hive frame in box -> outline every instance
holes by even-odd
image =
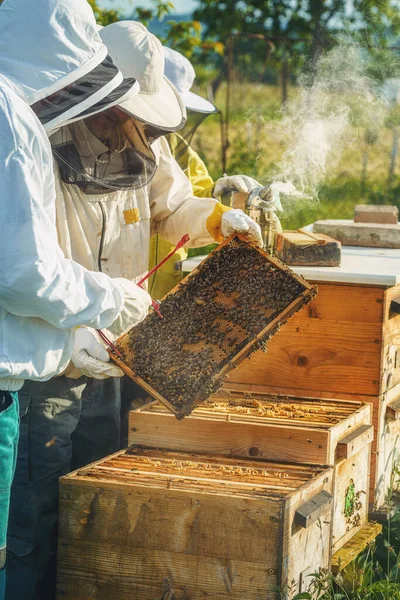
[[[254,351],[257,342],[268,339],[274,335],[287,320],[307,304],[316,295],[317,287],[308,283],[304,278],[296,274],[287,266],[279,260],[269,255],[262,249],[248,242],[245,236],[235,233],[230,236],[212,252],[210,256],[218,252],[235,238],[242,242],[246,242],[260,253],[271,264],[280,270],[287,272],[304,287],[304,291],[272,321],[260,332],[231,360],[214,377],[213,381],[221,380],[221,386],[223,378]],[[196,397],[193,401],[186,403],[181,409],[176,407],[156,390],[139,376],[119,358],[113,350],[109,350],[110,357],[122,370],[125,374],[137,383],[154,398],[162,403],[175,414],[178,419],[182,419],[193,411],[193,409],[207,398]],[[202,263],[196,269],[169,292],[164,298],[173,294],[183,286],[188,284],[202,268]],[[117,348],[129,333],[129,332],[117,340]]]

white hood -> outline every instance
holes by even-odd
[[[15,84],[48,130],[71,121],[77,116],[100,102],[102,106],[92,112],[95,112],[138,93],[138,84],[132,79],[123,81],[123,76],[107,55],[107,49],[98,34],[92,9],[86,0],[5,0],[0,9],[0,72]],[[104,99],[111,95],[110,101],[105,104]]]

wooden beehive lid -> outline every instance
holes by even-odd
[[[215,494],[248,496],[252,497],[285,498],[318,476],[332,469],[325,467],[224,457],[218,455],[186,453],[134,446],[130,448],[64,477],[64,481],[68,479],[92,481],[96,480],[100,486],[117,482],[130,486],[158,487],[189,492],[195,491]]]
[[[153,313],[116,342],[120,357],[110,353],[113,360],[134,380],[155,398],[160,401],[179,418],[183,418],[222,386],[224,377],[238,364],[260,347],[284,325],[287,320],[315,296],[316,288],[294,273],[285,265],[238,235],[233,235],[217,248],[205,261],[162,300],[160,307],[163,319]]]
[[[302,244],[312,245],[332,243],[340,246],[340,242],[327,235],[323,234],[314,234],[305,230],[300,229],[295,231],[284,231],[278,235],[280,240],[284,238],[294,245],[304,245]]]
[[[216,420],[228,420],[234,422],[241,422],[274,423],[278,421],[283,424],[301,427],[324,429],[328,430],[362,410],[366,405],[362,403],[346,401],[319,399],[308,399],[292,397],[285,398],[261,394],[233,393],[222,391],[205,402],[194,410],[192,417]],[[169,413],[161,403],[155,402],[137,410],[136,412]]]

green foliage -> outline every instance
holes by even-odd
[[[174,4],[171,2],[163,0],[152,0],[152,8],[136,7],[130,17],[134,20],[140,21],[144,25],[148,27],[151,21],[155,19],[162,21],[169,14],[174,10]]]
[[[304,60],[315,59],[322,50],[334,42],[336,34],[348,32],[358,36],[372,46],[386,46],[395,40],[400,31],[400,0],[354,0],[350,3],[339,0],[332,0],[324,2],[320,0],[253,0],[246,2],[239,0],[199,0],[199,8],[194,12],[194,17],[204,23],[206,34],[224,43],[233,35],[263,35],[271,39],[275,45],[275,52],[272,57],[274,62],[279,64],[283,59],[288,60],[291,72],[304,64]],[[249,50],[249,40],[238,37],[235,43],[236,61],[245,70],[245,57]],[[262,65],[265,64],[265,47],[260,43],[258,49],[254,42],[250,48],[254,70],[256,60],[259,64],[258,74],[263,73]]]
[[[307,591],[298,592],[293,583],[282,590],[273,590],[280,600],[332,600],[400,600],[400,511],[386,524],[382,533],[368,549],[355,560],[341,573],[336,576],[327,571],[321,571],[310,575],[310,580]]]
[[[191,59],[195,52],[201,53],[202,55],[212,53],[223,54],[224,48],[220,42],[209,39],[203,39],[202,34],[202,25],[198,20],[180,21],[168,20],[165,24],[165,34],[160,38],[163,44],[167,45],[182,53]],[[139,6],[134,9],[131,18],[139,21],[147,27],[155,20],[163,22],[165,18],[174,11],[174,3],[167,0],[152,0],[152,7],[143,7]]]
[[[88,1],[92,8],[97,22],[102,25],[105,26],[114,22],[118,21],[120,17],[118,11],[112,9],[112,10],[101,9],[98,5],[96,0],[88,0]]]

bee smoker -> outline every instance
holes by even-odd
[[[232,192],[229,196],[222,199],[222,203],[234,208],[243,210],[249,216],[260,225],[262,231],[263,243],[263,247],[269,254],[274,255],[276,239],[276,234],[282,230],[279,219],[276,213],[277,208],[276,201],[276,196],[272,191],[270,186],[260,186],[253,189],[250,193]]]

